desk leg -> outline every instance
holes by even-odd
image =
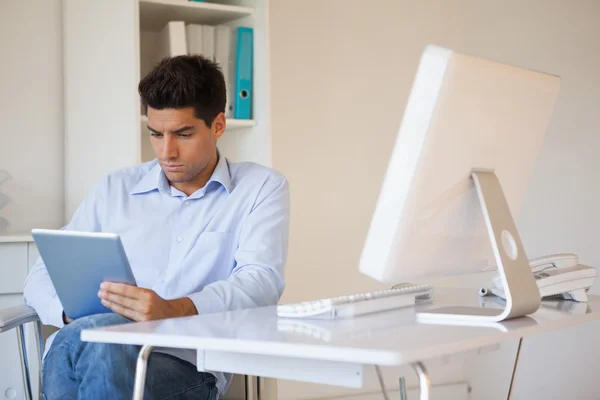
[[[375,367],[376,373],[377,375],[384,400],[389,400],[389,397],[386,390],[383,378],[383,376],[380,369],[378,365],[373,366]]]
[[[134,387],[133,400],[142,400],[144,393],[144,387],[146,378],[147,366],[148,360],[151,353],[154,349],[154,346],[148,345],[144,345],[139,353],[136,368]]]
[[[404,377],[400,377],[399,380],[400,400],[407,400],[408,398],[407,396],[406,381]]]
[[[420,400],[429,400],[430,379],[427,371],[423,363],[419,362],[412,365],[419,378],[420,396]]]

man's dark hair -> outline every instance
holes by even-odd
[[[174,109],[194,107],[196,118],[202,119],[210,127],[215,117],[221,112],[225,112],[226,100],[226,90],[224,77],[218,64],[201,55],[181,55],[162,59],[154,69],[139,82],[138,91],[145,109],[149,106],[154,109],[176,108]]]

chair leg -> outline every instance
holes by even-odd
[[[258,377],[260,391],[259,395],[261,400],[275,400],[278,398],[277,393],[277,380],[272,378],[266,378]]]
[[[37,347],[38,357],[38,379],[39,383],[38,388],[39,393],[38,394],[41,398],[42,388],[42,371],[43,357],[45,349],[42,333],[42,323],[38,320],[35,324],[35,335]]]
[[[277,388],[275,379],[271,379],[263,378],[258,376],[254,376],[244,375],[245,379],[245,400],[270,400],[277,399]]]
[[[21,362],[21,367],[23,376],[25,393],[25,400],[33,400],[32,390],[31,386],[29,366],[26,347],[23,325],[19,325],[17,329],[17,337],[20,356]]]
[[[261,400],[260,395],[258,384],[258,378],[253,376],[245,375],[245,393],[246,391],[245,400]]]
[[[154,349],[154,346],[148,345],[144,345],[141,349],[138,358],[136,368],[133,399],[136,400],[143,400],[145,382],[146,378],[147,366],[148,361],[151,354]]]

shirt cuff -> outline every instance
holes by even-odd
[[[214,291],[208,287],[203,290],[199,292],[191,294],[187,297],[191,299],[195,306],[198,314],[205,314],[219,312],[224,311],[223,301],[218,294]]]

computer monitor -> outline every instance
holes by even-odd
[[[420,314],[418,318],[495,322],[532,313],[540,307],[540,296],[513,219],[517,216],[558,94],[560,77],[473,57],[435,46],[428,46],[422,55],[366,238],[359,268],[361,272],[379,281],[395,283],[430,277],[472,273],[497,268],[507,291],[505,310],[454,308],[433,310]]]

